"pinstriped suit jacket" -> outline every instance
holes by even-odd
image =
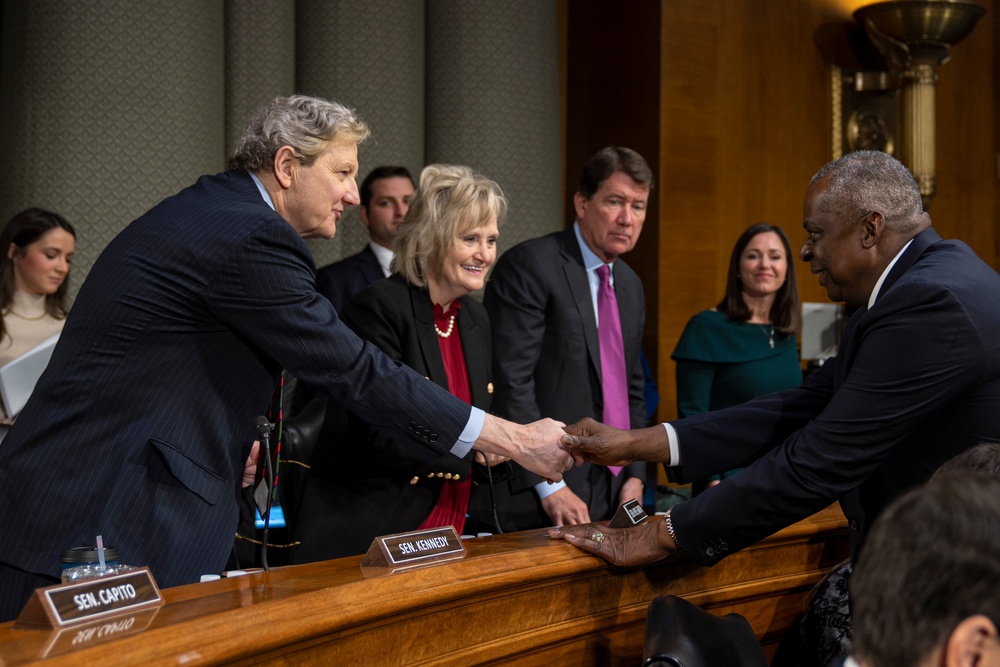
[[[103,252],[83,285],[49,366],[0,450],[0,561],[30,572],[57,575],[61,551],[74,545],[93,544],[96,534],[119,550],[122,562],[149,566],[160,585],[171,586],[196,581],[200,574],[220,571],[232,545],[238,517],[237,497],[245,460],[254,437],[254,417],[265,410],[283,366],[300,379],[327,389],[335,398],[362,415],[441,455],[451,448],[469,419],[470,407],[357,338],[339,319],[333,307],[315,291],[313,261],[305,243],[285,220],[267,206],[249,175],[241,171],[202,177],[195,185],[165,200],[128,226]]]

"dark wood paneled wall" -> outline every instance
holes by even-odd
[[[721,299],[731,246],[744,227],[763,220],[785,227],[796,251],[805,237],[801,227],[802,199],[810,176],[832,157],[830,70],[819,43],[868,0],[647,0],[614,4],[591,0],[566,2],[568,33],[566,109],[567,191],[572,188],[582,152],[614,141],[633,146],[657,165],[657,197],[638,249],[625,257],[642,275],[647,291],[647,351],[654,363],[662,399],[658,416],[664,420],[675,416],[674,366],[669,357],[687,319]],[[969,243],[984,260],[999,266],[1000,192],[998,185],[998,49],[1000,30],[993,2],[970,37],[953,49],[951,61],[939,68],[937,96],[937,195],[929,208],[936,227],[945,238],[959,238]],[[800,292],[804,301],[826,301],[826,294],[796,259]]]
[[[662,185],[658,167],[661,141],[659,110],[661,102],[660,41],[661,8],[659,0],[644,0],[616,3],[593,0],[569,1],[567,46],[568,55],[566,109],[566,187],[567,225],[574,219],[572,201],[583,165],[592,154],[609,145],[627,146],[645,157],[656,176],[656,184],[650,200],[645,224],[636,248],[624,257],[637,271],[641,266],[647,304],[657,304],[660,299],[657,271],[661,220],[658,193]],[[648,309],[644,346],[655,369],[657,349],[655,309]]]
[[[968,243],[981,258],[998,268],[1000,261],[996,248],[997,224],[998,167],[996,145],[998,127],[995,100],[1000,72],[996,67],[996,51],[1000,43],[996,39],[999,5],[992,0],[983,0],[987,12],[968,38],[952,49],[950,61],[938,68],[939,79],[936,94],[937,193],[929,208],[935,227],[943,237],[960,239]]]

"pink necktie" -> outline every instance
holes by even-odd
[[[603,422],[608,425],[623,429],[631,428],[628,391],[622,333],[616,296],[610,281],[610,266],[604,265],[596,269],[600,281],[597,298],[599,323],[598,328],[602,375],[603,411]],[[607,466],[615,476],[620,474],[622,466]]]

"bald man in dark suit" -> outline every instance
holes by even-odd
[[[859,150],[826,165],[814,175],[806,193],[802,218],[807,237],[800,254],[831,298],[858,309],[846,323],[839,351],[797,389],[766,395],[740,405],[644,429],[623,432],[590,421],[571,426],[565,440],[578,456],[611,464],[636,458],[662,461],[681,482],[741,466],[746,470],[667,512],[665,519],[642,524],[629,533],[602,528],[600,542],[594,540],[593,526],[573,526],[551,533],[623,566],[652,562],[682,548],[697,562],[708,566],[837,500],[848,518],[854,555],[861,554],[867,529],[894,498],[926,481],[943,462],[983,440],[1000,442],[1000,277],[963,242],[941,239],[923,208],[919,187],[905,165],[885,153]]]

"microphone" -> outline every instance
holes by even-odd
[[[267,554],[267,546],[270,522],[270,513],[273,502],[274,488],[274,475],[272,464],[269,441],[272,425],[266,417],[262,415],[256,418],[255,428],[259,438],[262,451],[258,460],[257,474],[258,484],[253,495],[257,510],[264,522],[262,534],[261,555],[261,562],[264,571],[268,571]]]

